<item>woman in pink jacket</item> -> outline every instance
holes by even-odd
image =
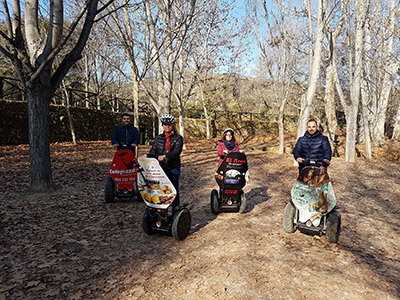
[[[219,162],[218,167],[220,166],[224,158],[228,153],[230,151],[239,151],[239,147],[238,144],[235,139],[233,129],[229,128],[227,128],[226,130],[225,128],[223,135],[223,139],[218,141],[218,145],[217,149],[219,158]]]

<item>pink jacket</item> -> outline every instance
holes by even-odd
[[[218,167],[219,167],[226,155],[223,152],[223,150],[228,150],[225,146],[222,140],[219,140],[218,143],[217,152],[219,157],[219,162]],[[235,147],[231,150],[230,151],[239,151],[239,147],[237,142],[235,142]]]

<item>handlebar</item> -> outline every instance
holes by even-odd
[[[117,144],[117,150],[125,150],[123,149],[130,150],[136,148],[131,146],[132,145],[126,144]]]
[[[307,159],[303,159],[305,160],[301,163],[304,164],[306,166],[314,166],[319,167],[323,165],[323,162],[318,160]]]
[[[321,167],[326,169],[330,164],[329,160],[323,159],[325,160],[319,160],[307,159],[303,159],[305,160],[301,163],[305,166],[310,166]]]

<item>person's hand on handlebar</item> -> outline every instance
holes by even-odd
[[[322,161],[322,165],[326,168],[330,165],[330,161],[327,159],[323,159]]]
[[[112,147],[116,150],[117,150],[119,145],[117,144],[113,144]]]
[[[303,163],[304,162],[304,158],[300,157],[299,157],[295,160],[299,163]]]
[[[134,143],[130,145],[134,148],[137,147],[137,144]]]
[[[165,160],[166,156],[165,155],[162,155],[158,156],[158,161],[159,161],[161,162]]]

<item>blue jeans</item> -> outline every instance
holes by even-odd
[[[176,196],[172,204],[172,209],[173,209],[177,206],[179,206],[180,202],[179,183],[179,179],[181,171],[180,172],[180,167],[167,171],[165,171],[166,174],[175,188],[177,193],[176,192]]]

